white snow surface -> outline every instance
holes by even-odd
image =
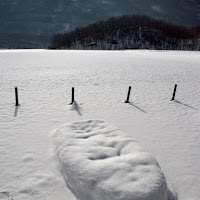
[[[157,200],[167,200],[167,185],[163,174],[157,162],[150,154],[145,152],[136,141],[131,138],[126,136],[123,132],[114,127],[110,126],[103,121],[95,120],[87,120],[89,121],[74,122],[61,126],[54,134],[56,149],[61,166],[62,171],[69,187],[77,197],[80,200]]]
[[[0,50],[0,199],[7,200],[67,200],[73,200],[77,199],[69,189],[65,180],[59,170],[60,166],[54,151],[51,132],[64,124],[76,121],[82,121],[90,119],[101,119],[118,128],[129,137],[136,141],[157,160],[165,176],[172,197],[177,194],[178,200],[200,200],[200,194],[200,122],[200,52],[158,51],[59,51],[36,50]],[[15,100],[14,89],[17,85],[19,92],[19,107],[15,107]],[[124,104],[129,86],[132,86],[130,104]],[[75,87],[75,94],[76,104],[71,105],[71,87]],[[170,101],[175,83],[177,86],[176,101]]]

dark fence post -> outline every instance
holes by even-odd
[[[171,101],[175,100],[175,96],[177,87],[177,84],[175,84],[173,95]]]
[[[18,106],[19,105],[18,100],[18,89],[19,88],[15,87],[15,92],[16,102],[16,106]]]
[[[73,104],[74,102],[74,87],[72,87],[72,102],[69,104]]]
[[[127,100],[126,99],[125,103],[129,103],[129,99],[131,91],[131,86],[130,86],[128,91]]]

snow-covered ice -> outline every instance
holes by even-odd
[[[56,146],[56,150],[61,166],[62,172],[69,187],[80,200],[167,200],[167,186],[165,178],[157,162],[150,154],[145,152],[139,145],[138,143],[131,138],[126,136],[123,132],[114,127],[110,126],[105,122],[100,120],[89,120],[87,121],[75,122],[64,125],[55,131],[54,136]]]
[[[157,160],[165,176],[168,186],[174,194],[178,196],[178,200],[200,200],[200,194],[200,133],[200,52],[156,51],[60,51],[35,50],[0,50],[0,199],[7,200],[13,199],[18,200],[76,200],[76,198],[68,188],[66,182],[59,170],[60,166],[53,147],[51,132],[64,124],[76,121],[83,121],[89,119],[101,119],[118,128],[129,137],[136,141]],[[14,86],[18,86],[20,107],[15,107]],[[129,86],[132,86],[130,104],[124,104]],[[76,104],[71,105],[71,87],[75,87],[75,96]],[[176,101],[170,101],[173,93],[174,84],[178,84],[176,97]]]

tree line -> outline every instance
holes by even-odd
[[[73,31],[65,33],[61,33],[57,34],[52,37],[51,42],[50,49],[145,49],[159,49],[196,50],[200,50],[200,26],[196,27],[189,28],[182,26],[169,23],[162,20],[158,20],[148,16],[132,15],[120,16],[122,17],[111,18],[105,21],[101,21],[84,27],[78,28]]]

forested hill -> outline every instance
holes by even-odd
[[[57,34],[52,37],[50,49],[92,49],[107,50],[130,49],[146,49],[169,50],[200,50],[200,26],[198,27],[189,28],[182,26],[169,23],[162,20],[157,20],[148,16],[130,15],[115,18],[111,18],[106,21],[101,21],[88,26],[87,27],[79,28],[71,32],[65,33]]]

